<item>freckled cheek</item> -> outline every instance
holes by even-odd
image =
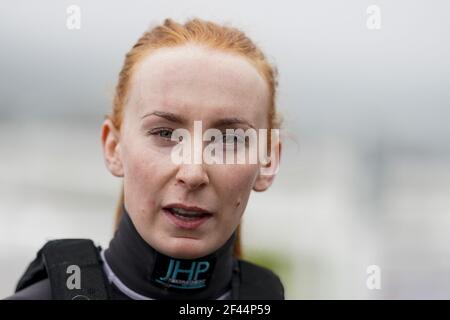
[[[143,143],[137,143],[124,149],[124,157],[125,167],[134,173],[146,175],[149,171],[151,174],[155,174],[155,170],[159,168],[162,169],[171,165],[170,158],[161,155],[161,153],[156,150],[150,145]]]
[[[140,185],[145,185],[146,189],[151,188],[157,183],[158,179],[164,176],[170,169],[170,163],[166,161],[158,154],[156,154],[151,150],[143,148],[129,150],[124,158],[124,171],[125,179],[133,180],[133,184]]]
[[[252,189],[253,183],[258,172],[258,167],[250,165],[234,165],[234,167],[229,166],[225,170],[221,170],[220,175],[217,180],[220,185],[218,187],[220,191],[220,195],[221,199],[226,199],[224,205],[228,206],[232,205],[234,210],[239,210],[245,204]]]

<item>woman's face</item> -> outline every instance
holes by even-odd
[[[102,139],[107,167],[116,176],[123,177],[125,206],[137,230],[144,240],[157,250],[174,258],[195,258],[206,255],[221,247],[237,228],[248,201],[251,190],[262,191],[270,186],[273,176],[260,175],[260,164],[215,164],[175,163],[170,156],[176,142],[170,140],[171,132],[179,128],[186,128],[194,138],[194,121],[201,121],[203,130],[214,128],[221,130],[229,129],[268,128],[268,87],[264,79],[250,63],[242,57],[193,45],[186,46],[160,49],[143,58],[134,71],[124,110],[124,116],[120,131],[116,131],[109,119],[103,124]],[[189,210],[184,212],[172,207],[186,206]],[[197,214],[198,208],[206,210],[207,214]]]

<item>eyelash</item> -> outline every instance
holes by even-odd
[[[161,133],[162,132],[169,131],[172,135],[173,130],[168,128],[158,128],[150,131],[148,131],[148,135],[153,135],[155,136]],[[165,140],[171,141],[170,140],[170,138],[166,138],[166,137],[159,136],[159,137],[164,139]]]
[[[162,132],[169,131],[170,133],[174,133],[172,132],[175,131],[169,128],[156,128],[158,129],[153,129],[155,130],[148,131],[148,135],[152,135],[156,136]],[[228,135],[224,132],[223,134],[223,138],[230,137],[228,136],[233,136],[238,140],[237,143],[243,143],[247,144],[248,142],[245,138],[243,142],[241,137],[237,135]],[[158,136],[161,138],[168,141],[171,141],[171,138],[165,138],[167,137]],[[234,144],[237,141],[233,141]],[[225,144],[227,144],[226,142]]]
[[[240,144],[238,143],[243,143],[243,138],[237,135],[231,135],[233,134],[229,135],[225,134],[223,136],[224,138],[229,137],[234,137],[233,142],[230,142],[230,144],[234,144],[235,143]],[[234,140],[235,139],[237,140]]]

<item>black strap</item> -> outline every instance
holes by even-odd
[[[50,241],[43,247],[42,252],[43,261],[50,280],[53,299],[64,300],[71,300],[82,299],[89,300],[108,299],[108,293],[105,280],[106,280],[101,267],[98,249],[90,239],[62,239]],[[79,288],[71,286],[71,282],[74,278],[68,279],[75,276],[79,276],[80,284]]]
[[[35,259],[31,262],[22,276],[19,280],[15,290],[16,293],[37,282],[45,279],[48,277],[42,257],[42,247],[38,252]]]

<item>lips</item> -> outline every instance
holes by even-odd
[[[194,206],[184,205],[186,204],[175,203],[177,204],[172,204],[162,207],[165,215],[171,223],[180,228],[192,230],[197,228],[208,220],[212,217],[212,213],[209,211],[200,207]]]

